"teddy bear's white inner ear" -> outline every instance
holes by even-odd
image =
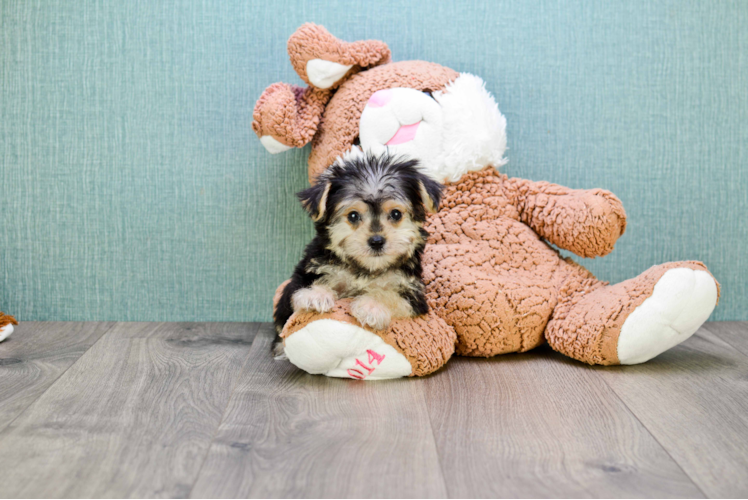
[[[314,86],[320,89],[328,89],[344,76],[353,65],[344,65],[334,62],[321,59],[310,59],[306,65],[306,71],[309,82]]]
[[[279,141],[273,137],[269,135],[265,135],[260,138],[261,143],[270,154],[276,154],[284,152],[293,148],[284,144]]]

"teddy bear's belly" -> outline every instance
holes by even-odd
[[[489,221],[463,221],[457,230],[433,235],[424,253],[424,275],[429,303],[436,313],[455,329],[458,336],[457,353],[462,355],[485,356],[529,350],[543,343],[545,327],[557,303],[558,289],[562,280],[576,269],[527,226],[516,220],[507,217]]]
[[[531,271],[532,275],[545,281],[551,280],[559,271],[563,271],[565,262],[557,252],[527,225],[511,217],[500,217],[493,220],[478,220],[470,219],[454,224],[445,224],[441,231],[432,227],[428,228],[432,233],[425,251],[424,268],[430,264],[429,259],[433,260],[435,268],[444,268],[445,260],[454,265],[482,268],[494,273],[516,275],[518,270]],[[444,222],[450,222],[448,214]]]

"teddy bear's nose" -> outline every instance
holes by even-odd
[[[393,93],[391,89],[386,89],[384,90],[380,90],[376,92],[370,97],[368,101],[367,106],[372,107],[383,107],[392,99]]]

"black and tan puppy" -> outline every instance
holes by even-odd
[[[330,311],[336,299],[355,298],[350,310],[361,324],[377,329],[386,328],[392,318],[418,316],[428,311],[422,279],[421,257],[428,234],[422,227],[427,213],[437,211],[443,186],[424,175],[417,167],[417,161],[383,155],[375,156],[361,154],[339,160],[319,177],[316,184],[297,195],[315,223],[316,236],[306,248],[304,257],[297,266],[277,305],[274,317],[278,333],[295,310]]]

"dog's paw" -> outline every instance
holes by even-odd
[[[294,310],[300,310],[315,311],[321,313],[329,312],[333,307],[335,303],[335,297],[333,292],[327,288],[321,286],[313,285],[312,287],[301,289],[295,292],[292,297],[292,305]]]
[[[283,342],[279,340],[274,345],[272,351],[273,359],[279,361],[288,359],[286,354]]]
[[[363,325],[369,326],[377,330],[381,330],[387,328],[391,320],[391,314],[388,308],[375,299],[368,296],[361,296],[353,301],[351,305],[351,314]]]

